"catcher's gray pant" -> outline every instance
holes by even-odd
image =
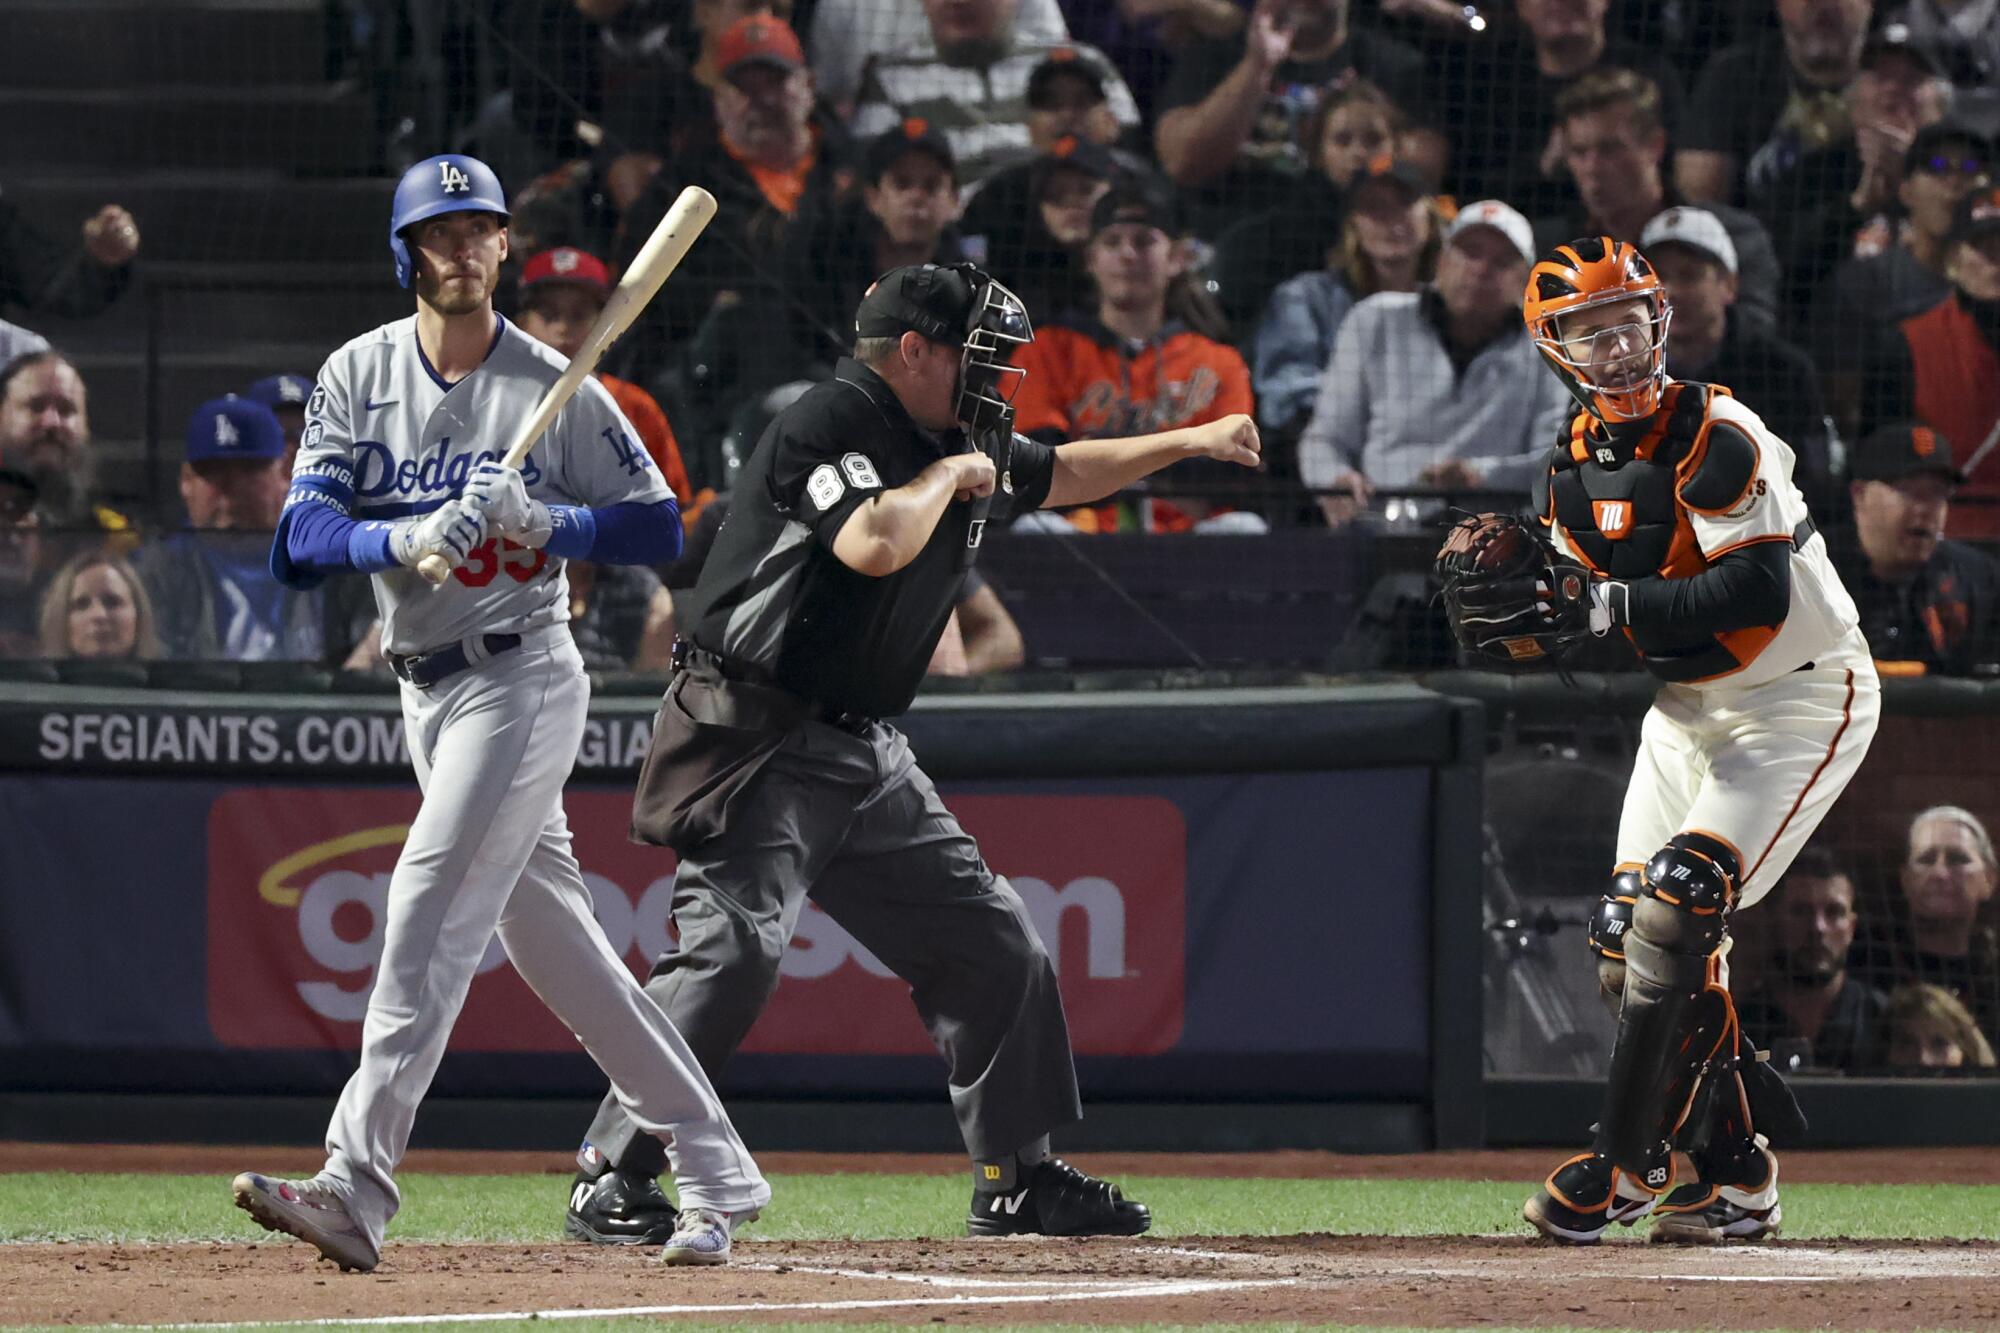
[[[993,873],[917,764],[901,732],[877,721],[856,734],[814,720],[794,726],[754,781],[730,805],[726,826],[680,862],[673,903],[680,949],[659,959],[646,985],[712,1077],[742,1041],[778,984],[779,961],[808,896],[909,985],[919,1013],[948,1066],[950,1095],[965,1143],[974,1159],[1004,1157],[1082,1116],[1068,1033],[1054,968],[1011,885]],[[607,1098],[589,1131],[588,1144],[619,1169],[658,1174],[662,1161],[659,1142],[638,1131],[615,1098]]]
[[[733,1213],[768,1204],[770,1191],[697,1063],[658,1006],[643,994],[599,927],[574,854],[560,798],[586,724],[588,681],[566,625],[529,632],[522,646],[426,690],[401,686],[406,734],[424,799],[391,878],[380,963],[365,1017],[360,1064],[339,1099],[327,1133],[328,1162],[322,1174],[378,1249],[401,1199],[393,1175],[479,963],[496,931],[519,974],[579,1039],[650,1134],[671,1134],[682,1198]]]

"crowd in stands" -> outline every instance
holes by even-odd
[[[906,262],[973,260],[1021,293],[1037,325],[1017,426],[1049,441],[1165,428],[1250,410],[1266,430],[1267,473],[1250,485],[1188,463],[1113,501],[1015,527],[1062,539],[1107,532],[1242,537],[1285,527],[1422,529],[1450,504],[1512,504],[1574,408],[1524,335],[1516,311],[1527,268],[1548,245],[1599,232],[1638,243],[1658,266],[1676,308],[1667,343],[1672,374],[1726,384],[1788,441],[1881,657],[1945,675],[1999,670],[2000,404],[1999,12],[1981,0],[1517,0],[1481,6],[1411,0],[506,0],[489,17],[506,114],[467,116],[455,143],[500,165],[515,207],[505,311],[558,350],[574,349],[620,272],[684,185],[703,185],[722,205],[699,250],[615,351],[604,379],[678,496],[692,533],[774,412],[847,352],[854,306],[876,274]],[[253,555],[302,429],[310,366],[290,366],[201,407],[189,421],[177,495],[141,513],[97,490],[84,377],[32,329],[37,315],[88,316],[120,298],[135,273],[138,220],[108,204],[64,244],[0,205],[0,379],[0,489],[41,529],[27,572],[5,576],[7,641],[23,652],[72,549],[56,533],[100,532],[121,564],[89,566],[69,582],[131,604],[131,653],[370,663],[368,607],[279,593]],[[656,668],[672,632],[672,589],[686,571],[573,571],[574,611],[594,665]],[[379,18],[422,0],[367,0]]]

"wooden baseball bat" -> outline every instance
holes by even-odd
[[[598,365],[609,346],[636,320],[717,212],[717,201],[708,191],[691,185],[682,191],[628,267],[570,365],[543,396],[533,413],[522,423],[502,460],[502,466],[518,469],[563,408]],[[442,585],[451,570],[443,556],[433,553],[420,560],[417,569],[433,585]]]

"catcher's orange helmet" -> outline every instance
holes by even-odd
[[[1659,407],[1666,380],[1665,351],[1672,306],[1651,263],[1631,244],[1602,236],[1579,239],[1556,247],[1533,266],[1524,296],[1523,315],[1531,338],[1584,409],[1609,424],[1649,417]],[[1647,302],[1644,316],[1565,339],[1562,328],[1565,316],[1636,299]]]

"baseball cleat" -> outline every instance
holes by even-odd
[[[968,1236],[1048,1235],[1053,1236],[1137,1235],[1150,1229],[1151,1211],[1144,1205],[1124,1199],[1118,1185],[1085,1174],[1056,1157],[1020,1169],[1016,1188],[1011,1191],[975,1190],[967,1223]]]
[[[379,1253],[347,1212],[344,1202],[319,1180],[284,1180],[247,1171],[235,1177],[232,1186],[235,1204],[267,1229],[293,1236],[315,1246],[323,1257],[336,1263],[342,1271],[369,1272],[379,1264]]]
[[[677,1214],[655,1177],[634,1172],[609,1170],[596,1177],[578,1174],[572,1183],[564,1229],[569,1237],[595,1245],[664,1245],[676,1229]]]
[[[673,1265],[718,1265],[727,1262],[731,1253],[733,1225],[754,1220],[760,1214],[755,1210],[734,1214],[703,1209],[692,1209],[681,1212],[672,1235],[666,1240],[660,1259],[662,1263]]]
[[[1779,1235],[1783,1218],[1777,1192],[1777,1160],[1759,1138],[1757,1146],[1767,1165],[1756,1181],[1735,1185],[1717,1185],[1697,1182],[1675,1189],[1660,1202],[1650,1238],[1657,1243],[1715,1244],[1727,1241],[1759,1241]]]
[[[1545,1237],[1558,1243],[1578,1245],[1594,1244],[1613,1223],[1629,1226],[1652,1213],[1660,1197],[1604,1157],[1587,1151],[1565,1162],[1523,1206],[1523,1217]],[[1671,1166],[1667,1178],[1671,1182]]]

